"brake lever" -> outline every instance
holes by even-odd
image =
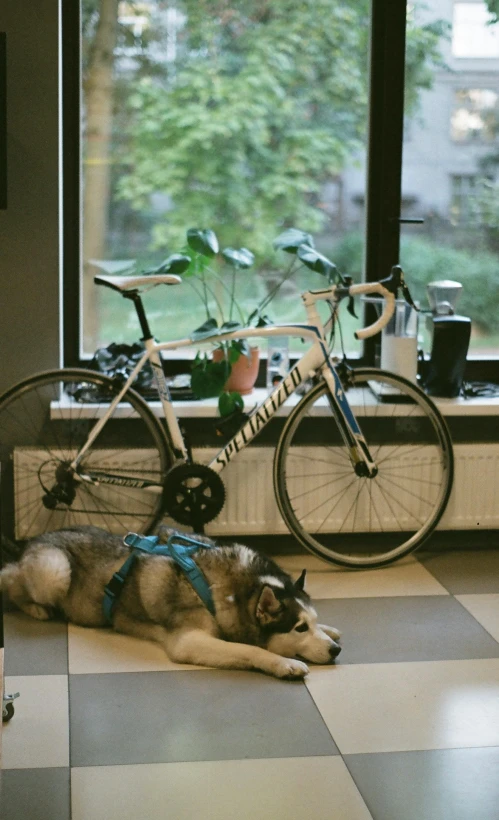
[[[347,308],[348,312],[355,318],[358,318],[356,312],[355,314],[354,301],[354,297],[350,296],[348,301]]]
[[[348,312],[355,318],[358,318],[355,312],[354,301],[354,296],[349,296],[347,307]],[[353,281],[352,276],[348,275],[343,276],[344,285],[348,288],[352,285]]]
[[[406,302],[415,310],[419,312],[421,310],[416,305],[413,300],[408,287],[405,281],[404,272],[400,265],[396,265],[392,267],[390,275],[387,279],[381,281],[380,283],[396,296],[394,297],[398,299],[398,293],[400,289]]]

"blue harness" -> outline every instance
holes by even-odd
[[[172,534],[168,539],[166,544],[158,544],[159,540],[158,536],[141,536],[134,533],[128,533],[123,540],[124,544],[133,548],[132,552],[121,567],[113,576],[105,589],[103,608],[107,622],[111,624],[114,608],[121,594],[125,581],[139,554],[144,553],[172,558],[182,570],[203,603],[213,616],[215,614],[215,608],[210,587],[204,575],[194,561],[191,555],[200,549],[212,549],[212,545],[201,542],[179,533]]]

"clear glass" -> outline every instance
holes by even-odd
[[[116,294],[94,286],[92,277],[104,268],[109,273],[150,267],[184,248],[188,228],[214,229],[222,247],[249,248],[257,257],[253,269],[238,271],[238,301],[246,315],[273,289],[278,274],[289,265],[289,255],[273,251],[272,239],[290,226],[312,232],[319,250],[335,259],[359,280],[363,243],[362,206],[364,196],[368,74],[369,2],[322,0],[315,4],[277,1],[270,6],[248,0],[222,3],[211,0],[148,0],[135,4],[105,0],[81,0],[83,49],[82,164],[82,274],[83,312],[82,355],[87,356],[112,341],[136,341],[140,335],[133,309]],[[180,287],[153,289],[145,301],[154,334],[165,341],[187,335],[207,318],[202,302],[188,279]],[[316,273],[304,270],[287,281],[267,311],[274,322],[305,320],[299,295],[302,290],[322,286],[325,280]],[[344,338],[353,345],[353,321],[348,317]],[[292,343],[302,352],[299,340]]]
[[[469,357],[499,357],[499,188],[497,183],[499,167],[499,24],[494,24],[485,3],[443,2],[439,0],[419,0],[411,7],[410,18],[427,24],[447,26],[447,36],[441,37],[439,44],[441,61],[415,106],[408,99],[406,107],[406,124],[403,151],[403,217],[424,217],[424,225],[402,225],[401,261],[414,298],[418,299],[423,309],[430,310],[426,287],[429,282],[448,279],[460,282],[463,287],[456,306],[456,313],[472,318],[472,330]],[[431,335],[426,333],[426,322],[422,320],[420,344],[426,355],[430,353]],[[408,61],[411,41],[408,37]]]

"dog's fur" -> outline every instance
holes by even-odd
[[[113,614],[113,627],[116,631],[159,642],[174,662],[233,669],[257,669],[280,678],[303,678],[309,671],[304,661],[323,664],[332,662],[340,651],[338,630],[317,624],[317,616],[304,589],[305,570],[296,582],[274,562],[245,546],[237,544],[196,551],[194,558],[210,585],[217,615],[210,614],[178,566],[170,558],[141,554],[128,577]],[[0,588],[10,601],[30,616],[42,620],[62,616],[74,624],[91,627],[106,626],[103,610],[104,589],[114,573],[120,568],[131,551],[120,538],[95,527],[75,527],[47,533],[29,541],[18,559],[6,565],[0,574]],[[158,533],[163,544],[174,530],[162,526]],[[207,537],[194,536],[199,540],[214,544]]]

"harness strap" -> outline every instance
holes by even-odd
[[[207,549],[214,548],[211,544],[204,543],[179,533],[172,534],[168,539],[166,544],[158,544],[159,538],[155,536],[141,536],[134,533],[128,533],[124,539],[125,545],[132,547],[133,551],[119,570],[115,573],[105,589],[103,607],[106,620],[111,623],[114,608],[123,588],[127,576],[135,562],[136,558],[141,552],[153,555],[159,555],[172,558],[182,570],[203,603],[213,616],[216,613],[210,587],[204,575],[190,555],[202,548]]]
[[[137,553],[132,552],[118,571],[114,573],[110,581],[106,587],[104,596],[103,605],[104,614],[108,623],[112,623],[112,616],[115,605],[120,596],[126,579],[137,557]]]

